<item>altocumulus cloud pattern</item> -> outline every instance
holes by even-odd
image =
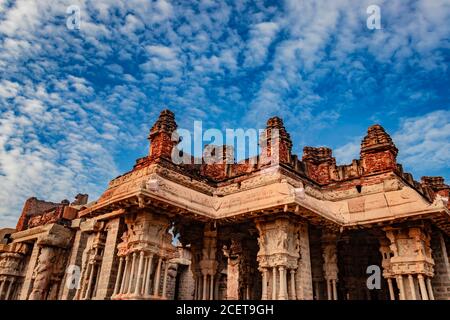
[[[180,127],[191,129],[194,120],[202,120],[204,127],[231,128],[263,128],[265,119],[275,115],[281,115],[297,146],[325,144],[336,149],[337,162],[345,163],[357,156],[362,135],[370,124],[380,123],[390,132],[400,151],[399,161],[418,178],[423,174],[449,176],[450,168],[448,162],[450,146],[449,75],[450,3],[444,0],[400,1],[348,1],[344,0],[314,1],[126,1],[64,1],[0,0],[0,225],[14,226],[24,200],[32,195],[55,201],[71,197],[79,191],[89,193],[94,200],[113,176],[130,168],[136,158],[146,153],[147,143],[141,136],[165,106],[176,112]],[[366,8],[374,3],[381,8],[381,29],[368,30]],[[66,26],[67,8],[72,5],[80,6],[80,29],[71,30]]]

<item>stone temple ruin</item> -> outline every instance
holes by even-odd
[[[360,158],[347,165],[338,166],[329,148],[304,147],[302,159],[291,153],[292,143],[281,119],[276,117],[268,120],[266,131],[279,129],[279,136],[261,149],[255,164],[247,160],[235,163],[177,165],[170,160],[174,144],[170,137],[177,127],[173,112],[165,109],[149,132],[150,150],[148,155],[138,160],[132,170],[112,180],[107,189],[98,200],[88,203],[87,195],[79,194],[74,202],[51,203],[31,198],[26,201],[16,229],[0,229],[0,299],[66,300],[107,299],[193,299],[197,300],[236,299],[394,300],[450,299],[450,274],[449,257],[450,239],[449,188],[441,177],[422,177],[420,184],[396,162],[397,149],[390,137],[380,125],[371,126],[361,144]],[[380,267],[380,288],[368,288],[368,266]],[[270,146],[278,146],[279,164],[269,162]]]

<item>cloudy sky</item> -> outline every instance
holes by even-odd
[[[301,154],[304,145],[333,147],[338,163],[347,163],[358,156],[360,142],[370,124],[379,123],[391,134],[400,150],[399,160],[418,181],[422,175],[441,175],[450,180],[450,70],[450,4],[449,0],[389,1],[306,0],[268,1],[176,1],[124,0],[66,1],[0,0],[0,226],[14,226],[25,199],[32,196],[54,201],[69,200],[78,192],[89,193],[92,199],[98,197],[110,179],[132,167],[135,159],[148,153],[147,132],[162,108],[170,107],[175,113],[180,127],[192,129],[194,120],[202,120],[204,128],[262,128],[268,117],[278,115],[282,117],[294,141],[294,153]],[[381,8],[381,29],[367,29],[367,7],[375,4]],[[80,29],[68,29],[66,9],[77,4],[81,15]]]

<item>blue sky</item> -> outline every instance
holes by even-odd
[[[379,123],[390,133],[399,149],[399,161],[418,181],[422,175],[441,175],[450,181],[450,110],[449,106],[450,4],[444,0],[399,1],[353,1],[341,0],[319,1],[149,1],[145,0],[111,1],[64,1],[0,0],[0,226],[14,226],[25,199],[32,196],[54,201],[72,198],[78,192],[89,193],[92,200],[100,195],[110,179],[132,167],[135,159],[145,155],[148,149],[147,132],[162,108],[169,108],[175,112],[179,127],[192,129],[194,120],[202,120],[204,128],[262,128],[267,118],[276,114],[283,118],[294,142],[294,152],[300,155],[304,145],[332,147],[338,163],[348,163],[358,155],[360,142],[370,124]],[[380,6],[382,30],[369,30],[366,25],[368,5]],[[77,4],[81,11],[80,30],[68,30],[66,8]]]

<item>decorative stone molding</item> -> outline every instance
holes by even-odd
[[[19,291],[23,278],[23,270],[26,258],[29,253],[30,249],[28,245],[23,243],[13,243],[11,244],[0,244],[0,300],[10,300],[15,298]]]

